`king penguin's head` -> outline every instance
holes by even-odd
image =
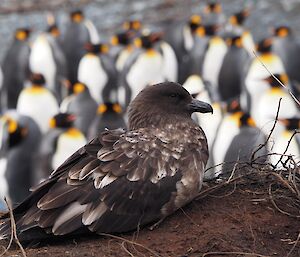
[[[72,22],[77,23],[81,23],[84,19],[84,15],[82,11],[80,10],[75,10],[70,13],[70,18]]]
[[[133,35],[130,31],[124,31],[126,32],[122,32],[118,33],[111,38],[111,44],[114,45],[119,45],[126,46],[130,44],[131,44],[131,40]]]
[[[250,15],[250,11],[249,9],[245,9],[241,11],[233,14],[229,19],[229,23],[232,25],[243,25],[243,24],[248,16]]]
[[[1,116],[1,120],[4,126],[3,125],[4,129],[2,136],[1,141],[5,144],[10,148],[14,147],[20,144],[27,135],[28,133],[28,128],[25,127],[20,125],[17,120],[7,115]]]
[[[131,103],[128,110],[129,120],[129,125],[130,129],[134,129],[144,127],[148,127],[149,125],[156,126],[163,126],[169,123],[174,123],[183,121],[187,122],[192,121],[191,114],[195,112],[207,113],[208,112],[213,112],[212,106],[209,104],[195,99],[190,95],[188,91],[179,84],[171,82],[166,82],[150,86],[148,86],[139,93]]]
[[[30,82],[31,82],[33,86],[39,87],[43,87],[46,81],[45,80],[44,76],[42,74],[38,73],[32,73],[30,76]]]
[[[47,29],[48,34],[49,33],[54,37],[59,37],[60,35],[60,31],[57,25],[58,24],[53,23],[55,24],[50,25]]]
[[[239,123],[239,127],[256,127],[255,121],[253,119],[250,115],[249,113],[242,113],[241,117],[240,115]]]
[[[55,115],[55,116],[50,119],[49,124],[50,128],[60,128],[65,129],[70,128],[73,126],[75,119],[76,121],[76,116],[72,114],[68,113],[59,113]]]
[[[188,22],[188,26],[189,26],[192,33],[194,33],[201,24],[202,20],[201,16],[199,15],[192,15],[189,20]]]
[[[273,29],[273,31],[274,36],[275,36],[279,37],[284,38],[290,35],[291,33],[291,29],[287,26],[279,26]]]
[[[283,73],[281,74],[279,74],[275,73],[277,74],[273,74],[273,76],[269,76],[263,80],[267,81],[271,87],[272,88],[280,88],[282,87],[281,83],[286,86],[288,85],[289,80],[287,74]]]
[[[84,47],[87,53],[90,54],[96,55],[99,54],[107,53],[109,50],[108,46],[105,44],[100,43],[98,44],[94,44],[89,42],[85,44]]]
[[[98,115],[111,114],[122,114],[122,108],[119,103],[105,102],[107,103],[103,103],[98,106],[97,113]]]
[[[15,39],[19,41],[24,41],[28,39],[30,35],[31,31],[29,28],[18,28],[15,32]]]
[[[208,2],[206,6],[204,8],[204,12],[208,14],[213,13],[220,13],[222,12],[222,8],[221,4],[215,1],[212,1]]]
[[[294,118],[279,119],[280,122],[285,126],[286,130],[291,131],[297,130],[300,129],[300,118],[298,117],[292,117]]]
[[[261,53],[271,53],[272,45],[273,41],[272,38],[265,38],[258,42],[258,44],[256,46],[256,50]]]
[[[137,32],[142,28],[142,24],[141,21],[140,21],[136,19],[131,19],[133,20],[125,21],[123,24],[123,29],[127,31],[133,31]]]

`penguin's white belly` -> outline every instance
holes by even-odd
[[[199,100],[204,101],[211,102],[210,98],[203,82],[199,75],[192,75],[188,77],[184,83],[183,86],[190,94],[199,94]]]
[[[122,50],[119,55],[116,62],[116,68],[118,72],[121,72],[122,71],[127,60],[130,55],[131,55],[132,51],[130,51],[126,48]]]
[[[5,158],[1,158],[0,161],[0,202],[4,197],[8,195],[8,187],[7,182],[5,178],[5,174],[7,166],[7,159]]]
[[[55,98],[51,93],[47,91],[43,91],[42,93],[30,93],[25,89],[20,95],[18,100],[17,107],[17,111],[21,114],[26,115],[32,118],[38,125],[43,133],[46,133],[49,129],[49,121],[54,115],[58,113],[59,109],[58,104]]]
[[[242,42],[245,49],[246,49],[250,56],[254,56],[253,52],[255,51],[255,44],[252,36],[250,32],[248,31],[244,31],[242,37]]]
[[[251,116],[256,120],[257,119],[256,115],[259,110],[257,107],[257,103],[259,102],[261,97],[270,87],[268,83],[266,81],[260,80],[253,78],[247,78],[245,83],[246,83],[247,90],[250,96],[250,105],[251,103],[250,112]],[[246,97],[244,94],[243,97],[244,95],[246,99]]]
[[[66,133],[63,133],[63,134],[59,136],[57,143],[57,147],[52,159],[52,168],[55,169],[59,167],[64,161],[76,151],[80,148],[86,144],[86,139],[82,134],[78,136],[75,138],[71,136]]]
[[[184,26],[183,30],[182,34],[183,32],[183,38],[184,48],[188,51],[190,51],[194,45],[194,39],[190,29],[188,28],[190,27]]]
[[[257,108],[256,104],[259,100],[262,94],[270,87],[267,82],[263,80],[270,76],[269,71],[275,74],[280,74],[285,73],[285,69],[281,60],[278,56],[274,55],[268,56],[260,56],[259,59],[254,59],[251,64],[245,81],[245,86],[250,96],[250,102],[251,104],[250,113],[255,120],[255,112]],[[260,63],[262,62],[267,66],[268,70]]]
[[[232,120],[230,116],[226,116],[222,122],[218,131],[218,135],[217,135],[213,150],[213,156],[215,164],[219,164],[223,162],[227,151],[235,135],[236,136],[237,135],[239,131],[238,124],[236,124],[236,122]]]
[[[96,44],[100,43],[100,37],[98,32],[95,26],[91,21],[86,19],[84,22],[84,26],[85,25],[87,29],[89,34],[90,40],[91,43]]]
[[[102,95],[103,88],[104,88],[108,80],[108,77],[102,65],[99,57],[97,56],[93,56],[85,55],[81,60],[79,64],[78,71],[78,80],[86,84],[90,91],[92,97],[99,103],[103,102]]]
[[[215,87],[219,86],[218,85],[218,78],[219,74],[223,61],[225,55],[227,51],[227,47],[225,43],[220,38],[220,42],[216,43],[210,43],[210,45],[205,55],[203,63],[203,79],[208,81]]]
[[[133,64],[129,72],[126,77],[128,83],[132,91],[132,99],[143,89],[148,85],[156,84],[164,81],[163,75],[162,70],[163,72],[163,61],[161,55],[157,53],[148,57],[146,53],[142,53]]]
[[[163,56],[163,73],[165,78],[169,81],[177,82],[177,81],[178,73],[177,75],[178,68],[178,64],[176,56],[174,51],[170,45],[165,42],[164,42],[162,43],[161,44],[161,48]]]
[[[207,140],[209,149],[211,149],[211,148],[216,136],[217,130],[221,122],[222,118],[222,113],[220,108],[217,108],[213,107],[214,111],[213,114],[202,114],[196,113],[196,114],[198,118],[199,124],[205,133]]]
[[[42,73],[45,78],[47,87],[53,91],[54,91],[55,87],[56,66],[50,44],[44,36],[39,36],[33,43],[30,54],[29,61],[30,68],[33,72],[38,73]]]
[[[285,131],[281,133],[281,134],[275,141],[273,149],[270,151],[273,153],[280,154],[278,155],[271,155],[270,160],[271,158],[271,163],[275,166],[281,157],[281,155],[279,155],[284,153],[288,144],[288,142],[291,138],[292,136],[292,132]],[[300,161],[300,152],[298,144],[295,137],[294,137],[290,143],[288,149],[285,154],[288,155],[292,155],[292,156],[296,163]],[[285,162],[288,158],[289,157],[285,156],[281,158],[284,164]],[[282,168],[282,164],[280,162],[277,166],[277,168]],[[291,163],[290,163],[290,164],[294,165]]]
[[[60,110],[60,112],[64,113],[68,112],[68,109],[71,102],[72,102],[75,97],[75,95],[70,95],[66,97],[65,97],[61,103],[59,108]]]
[[[298,115],[298,111],[296,106],[292,98],[288,94],[283,91],[282,94],[273,94],[268,92],[261,97],[256,106],[256,110],[253,116],[256,122],[258,127],[262,129],[263,132],[267,135],[269,134],[272,128],[276,116],[279,99],[282,98],[281,104],[278,117],[279,119],[290,118],[294,117]],[[275,128],[272,136],[276,139],[276,138],[283,129],[283,125],[278,122]]]

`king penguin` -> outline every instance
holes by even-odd
[[[16,111],[7,111],[1,118],[1,143],[0,169],[1,196],[5,195],[10,197],[14,205],[15,204],[19,203],[29,195],[29,188],[34,184],[33,179],[34,175],[33,168],[39,145],[41,138],[41,134],[39,128],[35,122],[29,117],[18,114]]]
[[[281,74],[286,73],[284,66],[282,61],[278,55],[272,52],[272,42],[273,42],[271,38],[266,38],[257,43],[258,58],[254,57],[250,63],[249,67],[246,72],[245,82],[245,86],[241,98],[241,102],[243,109],[247,110],[253,118],[255,118],[253,114],[256,108],[256,104],[260,97],[269,87],[268,83],[264,79],[269,76],[269,72],[276,74]],[[264,66],[263,68],[262,62],[269,69],[267,70]]]
[[[70,13],[70,19],[65,26],[65,32],[62,37],[63,47],[66,56],[68,68],[68,79],[73,83],[77,81],[78,67],[80,60],[85,53],[84,45],[86,42],[90,42],[94,44],[98,44],[100,42],[100,38],[96,28],[91,21],[85,18],[83,12],[79,10],[75,10]]]
[[[113,55],[114,59],[115,66],[119,74],[122,71],[128,57],[132,54],[133,50],[133,46],[131,41],[132,39],[133,34],[128,31],[123,31],[125,32],[120,32],[113,36],[111,39],[112,48],[111,53]]]
[[[174,50],[177,58],[178,64],[178,79],[179,83],[183,84],[187,78],[189,74],[188,75],[189,63],[189,51],[193,48],[195,39],[195,35],[197,28],[202,24],[202,19],[200,15],[194,13],[187,21],[181,22],[174,22],[169,25],[165,35],[166,40],[171,46]]]
[[[229,18],[228,24],[226,28],[226,32],[237,36],[237,35],[241,35],[242,43],[245,49],[246,49],[250,56],[252,56],[255,49],[255,45],[253,37],[250,30],[245,27],[244,23],[249,16],[250,15],[250,11],[247,7],[246,9],[242,9],[242,10],[231,15]]]
[[[273,125],[276,115],[276,111],[279,103],[279,99],[282,99],[278,116],[281,119],[294,117],[299,114],[299,110],[294,100],[291,96],[273,76],[268,76],[265,80],[269,85],[269,89],[262,93],[260,98],[257,101],[256,99],[255,108],[253,112],[253,116],[258,126],[263,130],[265,134],[269,134]],[[288,86],[288,78],[286,74],[275,74],[274,76],[278,79],[286,86]],[[275,139],[283,128],[283,126],[278,122],[271,137]]]
[[[254,121],[251,116],[247,113],[243,113],[239,120],[239,132],[232,140],[225,155],[224,162],[222,166],[222,174],[226,174],[231,173],[234,167],[236,162],[249,162],[251,158],[252,154],[260,145],[264,145],[266,141],[266,137],[264,133],[257,127]],[[257,163],[264,163],[267,159],[268,150],[266,146],[265,146],[258,150],[255,157],[258,157]]]
[[[74,127],[73,123],[76,118],[76,116],[65,113],[59,113],[53,117],[50,121],[50,127],[53,128],[57,126],[61,126],[65,131],[59,135],[55,144],[56,146],[51,163],[52,165],[52,169],[54,170],[60,166],[65,160],[77,150],[83,146],[88,142],[85,137],[81,131]]]
[[[56,36],[59,31],[57,26],[54,24],[48,29],[50,33],[39,33],[34,40],[31,45],[31,50],[29,58],[29,62],[30,70],[35,73],[39,73],[43,75],[46,81],[46,87],[50,89],[54,93],[60,103],[63,97],[63,87],[62,85],[67,78],[67,65],[65,56],[59,44],[56,40]]]
[[[233,99],[227,102],[226,112],[217,130],[217,132],[212,148],[212,159],[214,164],[217,165],[223,163],[224,161],[227,150],[233,139],[239,132],[239,122],[241,117],[243,113],[238,99]],[[218,175],[218,171],[216,171],[215,175]]]
[[[184,83],[190,76],[194,75],[201,76],[202,78],[204,57],[207,49],[210,38],[210,36],[214,34],[214,27],[212,26],[206,26],[200,25],[196,30],[194,37],[194,43],[192,48],[188,53],[186,57],[185,64],[185,75],[184,79]]]
[[[48,123],[49,119],[57,113],[59,109],[58,103],[55,97],[51,91],[45,87],[45,79],[42,74],[35,73],[32,74],[30,79],[32,84],[22,90],[19,96],[17,104],[17,111],[21,114],[26,115],[30,117],[37,123],[40,128],[42,133],[46,133],[49,128]]]
[[[165,81],[165,78],[163,72],[163,57],[161,53],[155,49],[156,35],[151,34],[147,34],[135,39],[136,48],[133,54],[127,60],[120,78],[121,87],[123,87],[123,91],[120,91],[119,102],[126,107],[127,107],[131,100],[144,88],[149,85]]]
[[[3,101],[2,105],[9,109],[12,109],[16,108],[18,97],[20,93],[24,86],[24,81],[28,78],[29,74],[28,60],[30,51],[28,41],[30,34],[31,30],[27,28],[20,28],[15,31],[14,38],[12,44],[8,50],[2,64],[3,78],[3,89],[2,91],[3,95],[2,99]]]
[[[163,32],[156,32],[156,37],[157,37],[156,41],[156,45],[157,49],[161,52],[163,59],[163,76],[167,81],[176,82],[177,82],[178,78],[178,61],[174,50],[171,45],[167,42],[165,41]]]
[[[243,42],[241,36],[237,36],[232,38],[227,38],[228,50],[225,55],[218,76],[218,91],[221,101],[227,101],[233,98],[239,98],[241,94],[243,88],[245,73],[245,66],[249,60],[249,56],[247,51],[243,48]]]
[[[64,100],[60,106],[60,111],[62,112],[71,113],[75,115],[76,119],[74,123],[74,126],[84,133],[85,137],[88,135],[88,131],[96,115],[97,107],[98,106],[95,100],[92,98],[88,88],[86,85],[80,82],[75,82],[71,87],[71,95],[64,99]]]
[[[224,23],[226,19],[226,18],[223,12],[221,3],[220,3],[217,1],[208,1],[206,5],[204,7],[204,11],[203,9],[205,24],[209,25],[214,24],[218,24],[220,25]]]
[[[227,46],[225,42],[221,37],[216,34],[219,29],[218,25],[208,25],[198,29],[200,34],[206,35],[209,39],[204,55],[203,63],[202,68],[202,73],[203,79],[209,81],[216,90],[218,87],[218,79],[221,67],[225,56],[227,52]],[[201,28],[203,31],[202,33]]]
[[[300,130],[300,117],[291,117],[293,118],[281,119],[280,118],[279,122],[284,125],[284,128],[276,139],[273,148],[272,147],[271,163],[278,169],[293,167],[295,163],[299,163],[300,159],[300,144],[299,135],[297,138],[297,135],[293,137],[292,136],[295,130]],[[293,162],[288,156],[286,155],[291,155],[293,159]],[[282,156],[283,153],[287,156]],[[289,147],[288,145],[289,142]]]
[[[116,129],[126,127],[125,121],[123,116],[124,114],[121,106],[117,103],[104,103],[99,105],[97,111],[97,115],[89,129],[89,138],[91,139],[106,129]]]
[[[97,44],[86,43],[85,48],[87,53],[83,56],[79,63],[78,70],[78,81],[82,82],[89,88],[91,95],[97,103],[102,103],[106,101],[116,101],[118,96],[117,71],[114,65],[113,60],[107,53],[109,49],[107,45],[101,43]]]
[[[35,168],[38,175],[39,173],[39,177],[37,177],[37,183],[47,178],[51,173],[54,170],[61,164],[65,161],[66,157],[72,154],[86,143],[86,139],[81,131],[74,127],[74,121],[76,120],[76,116],[72,114],[68,113],[58,113],[53,117],[49,120],[49,124],[50,130],[44,135],[39,151],[39,156],[37,164]]]
[[[300,46],[293,33],[288,26],[277,26],[274,30],[272,49],[281,59],[284,65],[286,72],[288,76],[292,82],[294,81],[299,84],[300,82],[300,76],[299,72],[300,62]],[[294,87],[293,86],[293,90],[296,95],[300,95],[300,88]],[[294,85],[294,83],[291,84]]]

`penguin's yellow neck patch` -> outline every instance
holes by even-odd
[[[271,53],[265,53],[261,55],[260,58],[263,63],[270,63],[276,61],[276,59],[277,59],[275,55]]]
[[[81,132],[76,128],[72,128],[68,129],[65,133],[65,135],[69,136],[67,137],[76,138],[81,138],[83,136]]]
[[[146,56],[149,57],[154,57],[158,54],[157,53],[154,49],[150,49],[146,50]]]
[[[291,131],[285,130],[282,134],[283,137],[289,140],[292,136],[293,134]]]
[[[237,112],[232,114],[229,116],[229,119],[237,125],[239,125],[239,121],[241,116],[242,116],[243,113],[241,112]]]
[[[283,90],[281,88],[277,87],[275,88],[271,88],[270,90],[270,94],[275,95],[282,95],[283,94]]]
[[[32,86],[26,89],[26,92],[30,94],[38,94],[45,93],[47,91],[44,87],[37,85],[32,85]]]
[[[93,53],[87,53],[85,56],[85,57],[90,58],[95,58],[97,55]]]
[[[223,39],[218,36],[214,36],[213,38],[212,36],[211,43],[211,44],[215,45],[219,45],[224,44],[224,43]]]
[[[133,46],[132,45],[128,45],[127,47],[126,45],[126,49],[128,52],[132,52],[133,50]]]

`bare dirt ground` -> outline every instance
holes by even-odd
[[[199,198],[167,219],[156,229],[152,231],[145,227],[139,231],[115,236],[109,235],[105,236],[83,237],[56,242],[46,242],[42,245],[25,248],[27,256],[49,256],[53,257],[58,256],[152,256],[187,256],[191,257],[206,256],[245,256],[256,257],[261,256],[300,257],[300,241],[299,202],[293,200],[290,191],[272,178],[265,177],[261,180],[249,180],[245,183],[237,180],[221,187],[212,184],[209,188],[218,187],[214,191],[205,186]],[[6,256],[22,256],[16,245],[3,255]],[[1,242],[2,248],[6,246],[8,242]]]

